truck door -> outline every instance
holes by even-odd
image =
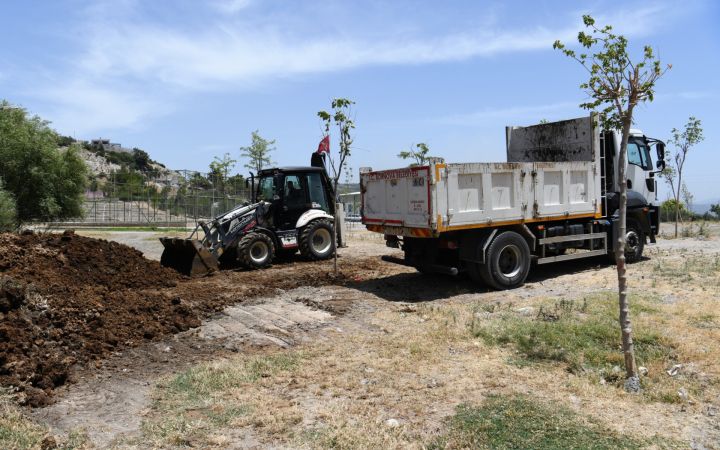
[[[654,204],[656,199],[655,186],[655,181],[651,174],[653,170],[653,164],[650,155],[649,148],[644,141],[644,139],[639,137],[631,137],[628,143],[627,152],[628,165],[627,166],[627,172],[628,188],[640,193],[649,203]]]

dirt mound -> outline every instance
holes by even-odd
[[[0,384],[15,386],[25,391],[27,403],[37,406],[47,402],[47,394],[67,381],[71,367],[100,357],[124,345],[197,326],[199,320],[189,307],[171,293],[164,293],[162,289],[177,286],[178,274],[144,258],[137,250],[117,243],[83,237],[67,232],[61,235],[13,234],[0,234]]]
[[[378,275],[377,258],[350,258],[341,262],[342,272],[334,277],[330,261],[311,262],[291,260],[261,271],[222,271],[206,278],[188,279],[143,257],[141,252],[122,244],[84,237],[67,232],[63,234],[0,234],[0,386],[13,386],[21,393],[20,400],[32,406],[41,406],[48,403],[54,389],[72,380],[75,375],[93,367],[93,362],[124,349],[198,326],[201,320],[229,305],[240,303],[250,298],[302,286],[353,283]],[[305,304],[329,309],[340,315],[348,310],[349,304],[341,299],[317,305],[310,298]]]

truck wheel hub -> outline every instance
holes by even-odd
[[[519,248],[514,245],[506,245],[500,252],[498,260],[498,267],[503,276],[510,278],[512,278],[519,274],[521,270],[521,254]]]
[[[625,249],[626,253],[635,253],[639,246],[639,237],[636,231],[632,230],[626,233],[626,242]]]

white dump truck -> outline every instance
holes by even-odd
[[[640,259],[647,239],[654,244],[659,225],[656,175],[664,166],[664,142],[646,137],[640,130],[632,130],[628,146],[628,161],[618,162],[620,132],[601,130],[592,116],[525,127],[506,127],[507,163],[431,163],[427,165],[379,171],[361,170],[362,222],[370,231],[384,233],[387,245],[404,250],[404,259],[387,256],[383,260],[415,267],[421,272],[436,272],[454,275],[466,271],[472,279],[498,289],[516,288],[524,283],[533,262],[540,264],[601,255],[612,255],[612,243],[617,240],[619,192],[618,164],[626,164],[628,192],[627,225],[625,255],[629,263]],[[650,148],[655,147],[658,162],[653,166]]]

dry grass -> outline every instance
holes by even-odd
[[[7,393],[1,393],[0,398],[0,449],[27,449],[54,448],[60,450],[68,450],[89,448],[87,437],[79,431],[73,431],[67,436],[57,436],[53,437],[46,427],[37,423],[26,416]]]
[[[204,398],[203,410],[222,409],[230,405],[243,405],[242,414],[225,424],[202,419],[205,439],[193,430],[180,430],[169,422],[183,437],[169,440],[147,427],[145,432],[157,443],[209,445],[206,436],[224,434],[227,426],[241,429],[265,445],[320,448],[420,448],[448,442],[453,449],[463,447],[463,438],[455,436],[453,417],[458,414],[457,405],[477,405],[483,415],[483,404],[492,412],[499,405],[485,402],[488,397],[499,394],[512,398],[532,392],[539,397],[523,397],[526,401],[537,404],[536,427],[551,426],[554,420],[570,421],[573,438],[565,447],[583,448],[582,443],[601,439],[607,446],[636,447],[636,442],[663,442],[676,436],[677,428],[650,428],[614,423],[611,409],[637,415],[638,401],[653,402],[652,398],[631,397],[610,384],[601,384],[586,372],[576,375],[569,373],[565,362],[542,363],[526,368],[508,362],[519,355],[512,349],[500,348],[475,337],[478,315],[489,313],[488,321],[501,320],[499,316],[509,314],[508,307],[474,303],[425,304],[382,309],[375,312],[367,323],[358,328],[340,331],[327,330],[322,339],[302,347],[302,354],[292,350],[281,354],[297,363],[288,370],[281,370],[241,385],[225,385],[212,395],[197,386],[198,393],[185,398]],[[154,414],[159,421],[178,416],[177,410],[166,406],[175,394],[170,385],[160,386]],[[217,366],[223,379],[240,368],[240,376],[228,376],[232,379],[242,379],[250,358],[242,356]],[[655,409],[645,406],[638,421],[666,422]],[[543,417],[546,404],[564,405],[561,415]],[[648,305],[643,313],[649,320],[660,311]],[[592,315],[592,306],[584,312],[573,309],[573,313]],[[618,353],[613,347],[599,356]],[[657,392],[661,387],[648,385],[648,391]],[[559,437],[552,434],[545,437],[550,442]],[[517,404],[509,404],[509,415]],[[496,430],[500,438],[507,431]]]

